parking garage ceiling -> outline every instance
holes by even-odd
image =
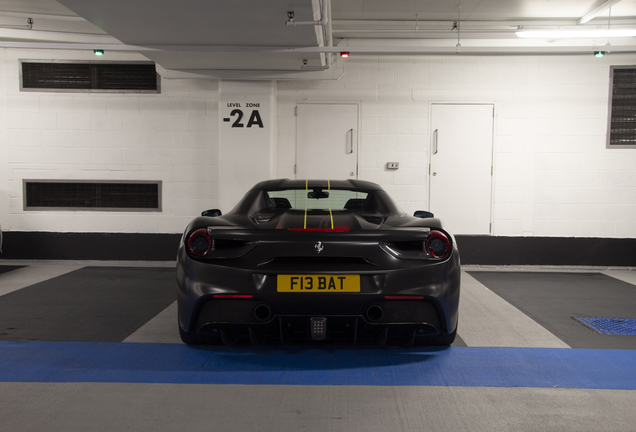
[[[340,52],[376,54],[453,54],[462,55],[569,54],[590,53],[597,48],[616,52],[636,52],[636,37],[597,34],[576,38],[565,37],[565,31],[595,31],[636,29],[636,0],[366,0],[206,0],[108,0],[2,0],[0,4],[0,47],[94,50],[138,52],[166,69],[171,76],[193,76],[267,78],[325,78],[337,68]],[[517,33],[521,31],[556,30],[559,34],[536,38],[522,38]]]

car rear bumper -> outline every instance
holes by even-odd
[[[284,342],[290,339],[311,340],[311,318],[326,318],[326,340],[341,340],[357,343],[366,340],[398,339],[452,333],[456,329],[460,282],[459,258],[455,253],[446,261],[405,268],[358,272],[355,268],[338,270],[337,274],[360,273],[360,293],[277,293],[277,274],[219,265],[191,260],[181,248],[177,262],[177,273],[179,324],[183,331],[230,338],[279,340]],[[225,295],[249,295],[249,298],[218,298]],[[324,269],[326,274],[334,273]],[[397,296],[401,299],[387,299]]]

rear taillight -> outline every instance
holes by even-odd
[[[208,254],[212,250],[214,249],[215,243],[213,239],[211,239],[207,231],[204,227],[200,229],[196,230],[190,234],[187,240],[187,245],[189,252],[198,257],[202,257]]]
[[[430,257],[439,258],[443,258],[447,257],[450,253],[452,249],[452,244],[447,235],[439,231],[431,231],[428,237],[424,242],[424,249]]]

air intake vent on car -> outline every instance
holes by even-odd
[[[64,181],[24,180],[24,210],[63,210],[67,209],[84,210],[102,210],[161,211],[161,181],[146,182],[118,181]]]
[[[159,76],[156,72],[154,63],[86,63],[72,62],[68,63],[54,62],[23,62],[22,63],[22,90],[35,89],[92,91],[90,90],[108,91],[152,92],[156,94],[159,90]]]

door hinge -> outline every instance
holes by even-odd
[[[294,164],[294,174],[297,174],[297,164]]]
[[[298,107],[296,105],[294,112],[294,116],[297,116]]]

